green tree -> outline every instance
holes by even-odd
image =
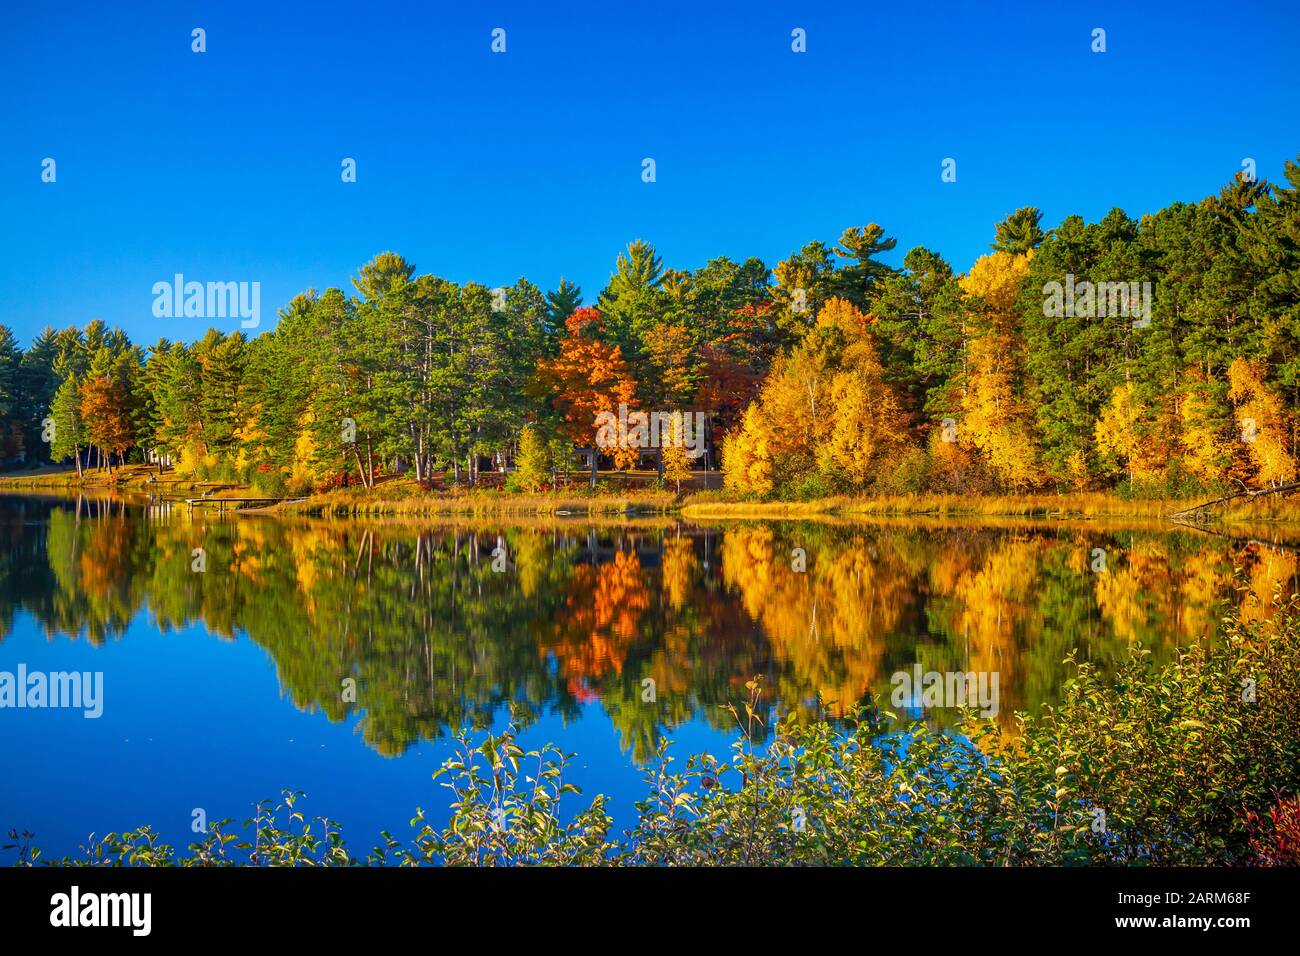
[[[562,277],[556,289],[546,293],[548,333],[552,338],[558,336],[568,317],[582,305],[583,299],[581,288],[577,285]]]
[[[60,385],[55,394],[50,411],[53,429],[53,439],[50,445],[50,456],[55,461],[63,461],[70,457],[75,461],[78,476],[82,474],[81,448],[85,441],[81,416],[81,400],[79,384],[75,375],[69,375]]]
[[[1007,252],[1012,255],[1024,254],[1036,249],[1043,241],[1046,236],[1040,226],[1042,214],[1036,207],[1028,206],[1019,208],[996,225],[996,240],[990,247],[995,251]]]

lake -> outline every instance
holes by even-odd
[[[1239,603],[1247,617],[1267,615],[1273,594],[1296,588],[1297,555],[1273,541],[1239,539],[1157,523],[913,519],[843,522],[746,521],[704,525],[670,519],[513,519],[446,522],[191,516],[185,508],[122,499],[3,495],[0,499],[0,673],[102,673],[102,714],[90,719],[78,708],[0,708],[0,827],[30,829],[47,855],[72,852],[88,838],[150,822],[167,842],[186,845],[196,808],[210,819],[250,817],[253,802],[291,788],[307,792],[306,811],[339,820],[353,850],[364,852],[385,828],[404,841],[416,806],[437,826],[446,821],[448,793],[431,779],[461,726],[504,728],[513,709],[525,747],[553,742],[578,755],[569,778],[589,796],[606,792],[619,828],[630,824],[645,762],[665,737],[679,754],[725,751],[738,729],[728,705],[743,703],[746,682],[761,674],[766,703],[780,712],[838,717],[874,691],[888,708],[896,673],[989,672],[998,677],[998,720],[1013,727],[1015,711],[1036,712],[1059,699],[1070,651],[1104,669],[1139,642],[1162,661],[1190,643],[1214,640],[1226,610]],[[901,712],[950,727],[956,712],[909,697]]]

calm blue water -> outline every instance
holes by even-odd
[[[210,819],[252,817],[252,802],[290,788],[307,792],[303,811],[339,821],[354,851],[368,849],[386,828],[399,840],[414,833],[407,825],[417,806],[435,826],[446,822],[447,791],[430,777],[452,750],[454,741],[415,742],[401,757],[385,757],[366,745],[357,730],[358,716],[334,724],[322,714],[300,710],[282,695],[274,666],[266,652],[244,637],[231,641],[214,637],[199,625],[162,636],[139,614],[122,638],[97,648],[83,640],[47,639],[27,614],[17,615],[12,633],[0,643],[0,671],[15,672],[21,662],[31,671],[103,671],[105,712],[95,720],[69,709],[0,709],[0,826],[31,830],[47,856],[74,852],[92,832],[101,835],[150,822],[166,842],[182,847],[197,837],[191,832],[192,810],[203,807]],[[645,793],[637,768],[599,702],[591,702],[569,723],[547,713],[519,736],[525,750],[556,740],[578,755],[567,776],[585,792],[571,806],[575,810],[598,791],[608,794],[619,827],[634,822],[633,802]],[[728,738],[695,720],[675,731],[683,752],[725,751]],[[508,717],[503,711],[493,725],[503,731]]]
[[[568,803],[568,816],[603,792],[618,832],[634,824],[634,802],[647,794],[640,767],[666,737],[680,761],[693,752],[726,756],[737,731],[727,706],[744,701],[746,680],[762,675],[765,707],[797,712],[844,711],[874,692],[888,700],[891,674],[914,668],[998,672],[1003,720],[1056,699],[1072,649],[1103,665],[1140,641],[1163,657],[1191,639],[1212,638],[1227,604],[1294,588],[1297,556],[1192,533],[940,522],[863,525],[746,522],[710,529],[665,519],[592,525],[582,522],[445,525],[229,518],[219,521],[122,502],[0,496],[0,672],[103,672],[103,715],[86,720],[77,709],[0,709],[0,829],[31,830],[47,858],[75,852],[89,837],[151,824],[168,844],[187,846],[196,807],[210,820],[252,817],[254,803],[292,789],[306,792],[302,811],[338,821],[353,852],[364,855],[385,828],[406,843],[417,806],[435,827],[447,822],[450,793],[431,776],[455,748],[450,735],[467,722],[502,731],[513,703],[527,712],[519,742],[528,750],[552,742],[576,756],[566,777],[584,791]],[[1099,546],[1108,554],[1108,575],[1091,573],[1088,558]],[[793,547],[807,550],[807,570],[792,570]],[[494,570],[492,552],[504,543],[509,567]],[[1249,589],[1234,586],[1234,566],[1246,568]],[[339,692],[349,679],[358,685],[355,704]],[[191,565],[196,546],[207,554],[204,572]],[[641,695],[649,679],[658,687],[652,704]]]

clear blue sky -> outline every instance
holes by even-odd
[[[567,275],[593,300],[629,239],[651,240],[670,266],[694,269],[716,255],[777,261],[811,239],[834,240],[845,226],[878,221],[906,248],[927,244],[964,269],[988,247],[995,222],[1018,205],[1038,204],[1050,226],[1071,212],[1095,219],[1116,205],[1135,215],[1218,190],[1250,155],[1270,180],[1300,151],[1300,6],[1295,3],[819,3],[587,2],[487,3],[296,2],[105,3],[98,1],[8,7],[0,37],[0,315],[25,345],[39,328],[105,320],[142,342],[199,336],[208,321],[153,318],[151,286],[181,271],[189,280],[262,282],[263,328],[283,303],[306,287],[345,286],[357,267],[381,250],[399,251],[425,272],[498,286],[525,275],[546,289]],[[342,157],[358,160],[358,183],[340,182]],[[507,30],[507,54],[490,53],[492,28]],[[206,28],[208,53],[190,52],[193,27]],[[939,181],[944,157],[957,159],[957,184]],[[1093,27],[1107,30],[1107,53],[1089,51]],[[794,27],[807,29],[807,54],[789,50]],[[658,182],[641,183],[641,159],[656,159]],[[39,180],[44,157],[57,160],[57,183]]]

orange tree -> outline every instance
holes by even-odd
[[[548,398],[562,418],[561,431],[577,445],[593,448],[592,481],[594,487],[597,419],[602,412],[618,416],[620,404],[633,405],[637,387],[618,345],[611,344],[599,337],[604,330],[600,312],[593,308],[579,308],[565,321],[565,335],[561,340],[558,356],[540,361],[533,385],[534,393]]]

